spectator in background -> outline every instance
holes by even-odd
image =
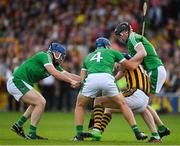
[[[12,47],[7,46],[7,43],[0,40],[0,51],[4,50],[4,55],[3,65],[7,66],[11,68],[12,64],[11,63],[14,58],[19,57],[19,63],[21,63],[27,58],[42,48],[51,40],[55,39],[60,41],[65,45],[75,45],[87,48],[87,52],[93,50],[93,43],[98,36],[102,35],[106,37],[111,37],[115,26],[121,21],[130,21],[134,30],[139,33],[141,25],[142,13],[143,0],[133,0],[129,1],[125,0],[115,0],[111,1],[107,0],[97,1],[88,0],[84,1],[78,0],[42,0],[44,1],[30,0],[25,1],[19,0],[4,0],[0,2],[0,38],[16,38],[19,42],[19,47],[11,46]],[[165,1],[161,0],[150,0],[148,6],[145,36],[157,45],[157,52],[164,63],[170,57],[173,63],[177,60],[174,52],[178,51],[180,47],[180,25],[179,21],[180,17],[180,13],[179,9],[180,4],[180,0],[169,0]],[[173,69],[169,71],[174,76],[173,70],[176,68],[177,64],[173,64]],[[78,64],[81,66],[82,55]],[[164,47],[164,42],[170,46],[168,47]],[[71,66],[72,60],[68,62],[68,66]],[[120,43],[115,42],[114,46],[118,46]],[[122,48],[118,47],[116,48],[120,49]]]
[[[53,76],[50,76],[46,78],[40,82],[40,87],[42,95],[44,96],[47,102],[45,103],[47,103],[45,108],[46,110],[47,112],[47,110],[50,111],[53,109],[54,109],[54,105],[55,101],[54,103],[55,97],[55,93],[54,95],[55,91],[55,80]]]

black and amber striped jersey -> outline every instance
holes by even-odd
[[[140,65],[134,70],[125,70],[125,76],[127,83],[127,90],[124,91],[124,96],[129,96],[133,94],[136,89],[140,89],[141,90],[147,95],[151,94],[150,93],[150,81],[148,76],[145,71],[141,65]]]

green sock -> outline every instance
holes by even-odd
[[[77,125],[76,128],[77,136],[81,136],[80,135],[83,130],[83,125]]]
[[[17,122],[18,126],[22,127],[23,125],[27,120],[28,119],[24,116],[21,116]]]
[[[36,130],[37,128],[35,126],[31,125],[29,127],[29,135],[31,136],[35,136],[36,134]]]
[[[160,137],[158,133],[152,133],[152,137],[157,138],[155,139],[160,139]]]
[[[160,125],[159,127],[158,125],[158,130],[162,132],[163,131],[165,131],[166,127],[164,125]]]
[[[138,125],[132,125],[131,127],[134,133],[140,132],[137,126]]]

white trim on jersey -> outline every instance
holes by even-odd
[[[44,66],[50,65],[54,65],[51,63],[48,63],[44,64]]]
[[[132,32],[129,38],[130,38],[130,40],[134,46],[137,44],[137,43],[134,36],[134,32]]]
[[[138,42],[134,47],[135,50],[138,51],[136,49],[137,45],[142,44],[143,46],[142,42]]]
[[[123,58],[121,61],[118,62],[121,63],[127,59]]]

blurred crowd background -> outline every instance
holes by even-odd
[[[103,36],[110,39],[113,48],[125,52],[124,46],[115,39],[113,32],[116,25],[124,20],[130,22],[135,32],[141,33],[143,0],[41,0],[0,0],[0,107],[6,106],[6,110],[22,110],[23,106],[19,103],[15,102],[11,96],[7,94],[5,82],[12,73],[14,69],[25,60],[36,52],[42,50],[47,50],[48,44],[53,40],[57,40],[63,44],[68,49],[68,53],[65,62],[62,64],[65,70],[74,73],[79,74],[81,68],[81,64],[84,57],[95,48],[95,39],[99,36]],[[156,49],[159,56],[162,60],[167,70],[167,80],[161,92],[162,95],[180,95],[180,13],[180,0],[148,0],[148,10],[146,20],[145,36],[152,42]],[[47,101],[47,110],[54,110],[69,111],[73,110],[76,99],[78,93],[78,89],[73,89],[67,84],[61,81],[58,81],[52,77],[49,77],[38,84],[34,87],[43,94]]]

